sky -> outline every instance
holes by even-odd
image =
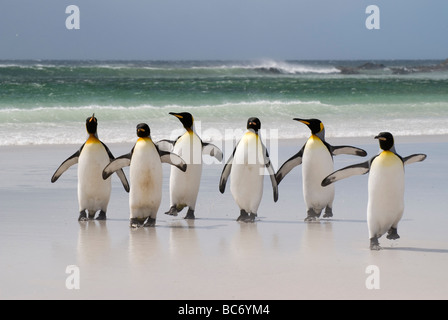
[[[242,0],[0,0],[0,60],[20,59],[135,60],[250,60],[255,59],[308,60],[423,59],[448,59],[448,0]],[[79,10],[79,29],[67,29],[66,20],[73,22],[71,12],[65,13],[69,5],[76,5]],[[377,20],[368,20],[373,17],[365,9],[370,5],[376,5],[379,11]],[[379,22],[379,29],[366,28],[366,20]]]

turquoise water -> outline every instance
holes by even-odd
[[[292,138],[308,136],[308,129],[291,119],[295,117],[322,119],[329,137],[358,137],[374,135],[381,131],[390,131],[396,135],[448,134],[448,71],[430,71],[396,74],[395,70],[411,70],[415,67],[436,65],[442,61],[375,61],[383,67],[371,69],[356,69],[356,74],[345,74],[340,66],[355,68],[365,63],[364,61],[265,61],[248,62],[208,61],[204,62],[184,61],[163,62],[137,61],[0,61],[0,145],[83,143],[85,136],[84,120],[93,113],[98,117],[100,138],[106,142],[131,142],[135,140],[135,124],[147,121],[156,140],[177,135],[182,124],[167,113],[187,111],[192,113],[197,123],[197,129],[204,140],[231,138],[232,133],[244,128],[247,117],[259,116],[267,137]]]

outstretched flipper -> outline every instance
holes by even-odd
[[[173,153],[169,152],[163,151],[157,148],[160,158],[162,163],[167,163],[172,165],[184,172],[187,170],[187,165],[183,159],[179,156]]]
[[[275,176],[277,184],[278,185],[287,174],[295,167],[301,164],[302,162],[303,153],[305,146],[305,144],[299,151],[299,152],[286,161],[280,168],[277,172]]]
[[[159,151],[160,150],[167,152],[172,152],[174,148],[174,146],[177,140],[176,141],[170,140],[163,139],[165,140],[161,140],[155,143],[155,144]]]
[[[121,170],[117,170],[116,172],[125,190],[128,192],[130,191],[130,187],[126,177],[124,171],[120,169]],[[105,148],[108,154],[109,158],[111,162],[115,160],[115,158],[108,147],[102,142],[101,142],[102,144]]]
[[[108,177],[109,177],[115,172],[122,172],[122,168],[129,166],[130,166],[131,159],[132,155],[132,151],[131,153],[121,156],[115,159],[106,166],[103,171],[102,176],[105,181]]]
[[[214,144],[202,142],[202,153],[205,155],[209,155],[216,158],[219,162],[221,162],[223,158],[223,154],[221,150],[216,146]]]
[[[330,185],[330,184],[343,179],[350,177],[354,175],[362,175],[368,173],[370,170],[370,164],[373,159],[362,163],[351,165],[336,171],[329,175],[324,179],[323,180],[321,184],[324,187]]]
[[[427,155],[423,154],[414,154],[403,158],[403,164],[406,165],[411,164],[416,162],[420,162],[426,159]]]
[[[342,154],[359,156],[363,157],[367,156],[367,152],[364,150],[356,147],[350,146],[334,146],[328,145],[331,147],[329,148],[333,156],[334,155],[340,155]]]
[[[84,143],[81,148],[76,152],[64,161],[55,172],[51,179],[52,183],[56,182],[61,175],[68,169],[75,164],[79,163],[78,162],[81,151],[84,146]]]

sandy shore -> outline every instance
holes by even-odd
[[[204,168],[195,221],[186,221],[181,217],[170,217],[163,214],[169,207],[169,165],[164,165],[163,199],[155,228],[133,230],[129,228],[128,194],[124,192],[117,177],[113,176],[113,189],[106,222],[93,221],[81,224],[77,220],[76,167],[72,168],[54,184],[49,183],[51,176],[60,163],[80,146],[48,146],[0,147],[0,168],[2,180],[0,186],[0,299],[305,299],[448,299],[448,211],[447,182],[448,137],[396,138],[397,151],[404,156],[414,153],[427,153],[427,161],[406,167],[405,214],[399,226],[400,239],[394,242],[381,237],[380,242],[384,250],[373,252],[369,250],[366,216],[367,194],[367,176],[354,177],[337,183],[333,219],[305,224],[305,207],[302,194],[301,168],[294,169],[279,186],[279,201],[274,204],[269,180],[266,176],[264,195],[256,224],[243,224],[235,221],[239,213],[228,188],[223,196],[218,192],[218,183],[223,164],[208,165]],[[329,139],[330,144],[353,144],[363,148],[372,156],[378,152],[377,140],[369,139]],[[280,141],[276,168],[297,151],[303,141]],[[364,159],[338,155],[335,159],[335,170]],[[108,145],[116,156],[129,152],[132,145]],[[75,286],[76,271],[79,271],[79,289],[68,289]],[[377,289],[369,289],[373,275]]]

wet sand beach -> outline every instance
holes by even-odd
[[[227,186],[225,194],[218,193],[218,184],[223,164],[205,165],[196,210],[196,221],[184,221],[185,210],[177,217],[163,215],[169,208],[169,166],[164,164],[163,197],[155,228],[130,229],[128,195],[123,189],[118,178],[114,174],[107,221],[77,222],[78,215],[76,167],[71,168],[53,185],[49,180],[60,163],[77,150],[78,145],[52,145],[0,147],[0,271],[0,299],[207,299],[419,299],[448,299],[448,211],[447,182],[448,136],[423,136],[417,137],[396,138],[397,150],[402,156],[425,152],[429,157],[423,162],[406,166],[405,212],[398,229],[401,238],[394,242],[380,237],[381,251],[370,251],[366,218],[368,176],[358,176],[337,182],[333,218],[311,223],[304,222],[306,210],[302,194],[301,167],[296,168],[279,184],[279,202],[274,203],[269,178],[265,177],[264,193],[256,222],[251,224],[235,222],[239,212]],[[372,138],[328,139],[331,144],[351,144],[365,149],[370,157],[378,153],[378,142]],[[276,168],[300,149],[304,139],[279,141]],[[350,156],[336,156],[335,169],[367,159]],[[132,145],[111,143],[110,148],[115,156],[128,153]],[[79,272],[79,288],[70,289],[72,273],[71,265]],[[372,270],[376,272],[376,288],[371,288]]]

